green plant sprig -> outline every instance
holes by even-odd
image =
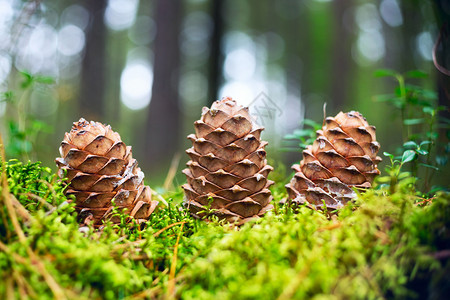
[[[405,154],[412,157],[410,165],[412,176],[420,178],[423,182],[422,187],[422,192],[427,192],[430,190],[431,180],[435,172],[439,171],[439,167],[444,160],[436,154],[443,151],[439,150],[444,148],[446,143],[439,140],[439,132],[437,131],[438,119],[438,112],[447,108],[437,105],[437,95],[435,91],[429,90],[417,85],[408,84],[406,80],[426,78],[427,74],[418,70],[410,71],[403,74],[398,73],[392,70],[383,69],[375,72],[375,76],[380,77],[389,77],[394,78],[398,85],[393,94],[380,95],[375,97],[375,101],[385,102],[400,110],[403,142],[402,146],[396,151],[401,156]],[[450,127],[448,124],[443,127],[449,131]]]
[[[8,138],[5,146],[8,156],[16,158],[21,158],[26,161],[33,157],[37,137],[39,133],[51,131],[45,123],[38,120],[31,114],[28,107],[31,95],[36,86],[46,85],[47,86],[55,84],[55,80],[51,77],[39,75],[33,75],[25,71],[18,72],[22,78],[20,85],[17,89],[18,92],[12,91],[8,91],[2,94],[0,101],[6,102],[11,109],[15,112],[15,116],[11,118],[5,118],[7,134]]]

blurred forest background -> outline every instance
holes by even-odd
[[[171,165],[181,170],[187,160],[184,150],[190,146],[185,135],[193,132],[193,122],[200,117],[201,108],[224,96],[230,96],[249,106],[266,130],[264,138],[270,140],[269,157],[283,162],[287,166],[301,158],[301,152],[285,152],[283,136],[300,128],[304,117],[322,123],[323,103],[327,102],[327,115],[335,115],[340,111],[359,110],[376,129],[382,151],[395,152],[402,139],[399,112],[387,103],[374,101],[374,96],[393,92],[396,85],[392,78],[374,78],[374,70],[387,68],[402,72],[419,69],[429,74],[427,78],[414,79],[414,83],[438,92],[441,103],[448,105],[448,78],[438,72],[432,62],[433,46],[438,37],[440,26],[450,14],[450,0],[303,0],[259,1],[218,0],[152,1],[126,0],[42,1],[0,0],[0,92],[7,94],[0,104],[1,128],[7,144],[9,158],[19,157],[42,161],[46,166],[53,166],[63,136],[80,117],[109,124],[120,133],[125,143],[132,145],[134,155],[143,169],[150,185],[162,184]],[[449,59],[441,45],[437,50],[441,60]],[[181,175],[175,182],[185,181]]]

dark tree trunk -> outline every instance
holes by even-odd
[[[437,79],[438,101],[439,106],[444,106],[448,107],[450,103],[450,25],[450,5],[447,0],[434,0],[434,7],[436,19],[436,26],[439,31],[438,35],[436,38],[436,43],[434,51],[434,61],[437,71]],[[450,114],[448,109],[445,109],[439,112],[441,118],[450,118]],[[440,134],[441,139],[445,140],[445,128],[442,128]]]
[[[146,168],[153,170],[157,170],[166,165],[172,158],[178,149],[180,137],[181,117],[178,91],[180,50],[179,49],[179,36],[182,13],[182,8],[181,1],[177,0],[156,0],[155,18],[157,30],[154,46],[154,78],[151,99],[147,124],[146,143],[145,153],[147,154]]]
[[[412,0],[408,1],[402,1],[400,5],[403,17],[403,24],[401,27],[403,39],[403,42],[399,44],[401,50],[398,54],[398,59],[401,63],[399,71],[404,72],[417,69],[412,49],[416,48],[415,47],[415,43],[417,35],[422,31],[424,22],[421,11],[424,7],[421,5],[424,1],[416,0]]]
[[[208,98],[207,99],[209,105],[220,97],[218,94],[219,89],[222,82],[223,74],[223,55],[221,52],[221,43],[224,31],[224,19],[222,15],[225,2],[225,0],[216,0],[211,2],[211,16],[213,20],[213,30],[210,42],[209,76]]]
[[[86,45],[84,57],[82,64],[81,85],[81,89],[79,105],[79,112],[81,116],[89,120],[97,120],[102,121],[104,114],[105,67],[106,43],[106,35],[107,31],[103,19],[105,9],[107,4],[107,0],[99,0],[91,1],[86,1],[86,7],[90,14],[90,22],[86,32]]]
[[[334,23],[335,30],[334,35],[334,41],[332,51],[333,54],[332,61],[331,92],[330,97],[333,101],[330,101],[330,111],[338,111],[343,109],[348,104],[350,85],[352,81],[353,60],[351,54],[352,38],[352,34],[345,25],[344,22],[345,13],[353,6],[353,0],[343,0],[341,1],[335,1],[332,3],[333,7]]]

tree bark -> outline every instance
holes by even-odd
[[[147,159],[144,165],[147,168],[156,171],[168,164],[178,149],[178,141],[180,140],[181,118],[178,90],[179,80],[179,64],[180,58],[179,41],[179,37],[182,6],[180,0],[156,0],[155,19],[157,30],[154,45],[154,79],[147,123],[147,130],[145,143],[146,147]]]
[[[96,0],[94,1],[86,1],[86,7],[90,14],[90,22],[86,32],[86,44],[84,56],[82,64],[81,85],[81,90],[79,104],[79,112],[81,116],[89,120],[101,120],[104,116],[104,109],[105,73],[106,38],[107,30],[104,23],[103,17],[107,4],[107,0]]]

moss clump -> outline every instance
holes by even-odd
[[[169,296],[186,299],[249,299],[258,298],[273,299],[304,298],[351,299],[430,297],[438,298],[448,292],[449,257],[447,253],[450,248],[450,195],[442,192],[424,205],[417,205],[417,196],[406,186],[400,186],[393,195],[383,189],[370,191],[358,197],[355,203],[344,208],[336,218],[328,219],[321,213],[302,206],[295,211],[288,207],[279,207],[265,217],[249,223],[239,229],[228,226],[218,226],[217,221],[207,223],[191,219],[180,204],[183,196],[181,191],[165,195],[169,203],[168,207],[160,207],[144,226],[123,223],[116,225],[107,223],[101,233],[89,228],[80,232],[73,206],[64,196],[62,187],[45,167],[35,164],[3,163],[3,173],[1,201],[2,221],[0,227],[0,298],[18,297],[43,298],[162,298]],[[273,191],[276,203],[286,196],[281,185]],[[17,197],[13,212],[6,206]],[[26,213],[19,213],[24,206]]]

